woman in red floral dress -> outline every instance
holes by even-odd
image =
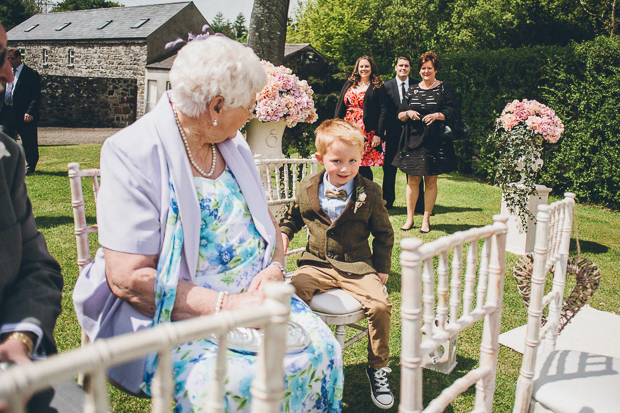
[[[363,56],[357,59],[354,71],[343,87],[335,111],[335,117],[349,121],[358,125],[365,137],[364,149],[359,173],[366,178],[372,180],[373,176],[370,166],[383,166],[385,143],[381,141],[385,130],[384,122],[387,110],[385,90],[374,61],[369,56]]]

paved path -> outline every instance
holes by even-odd
[[[51,144],[66,144],[103,143],[105,139],[111,136],[121,128],[73,128],[51,127],[38,127],[38,141],[40,145]]]

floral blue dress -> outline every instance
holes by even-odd
[[[251,215],[235,178],[230,170],[226,169],[222,175],[214,180],[196,177],[194,181],[200,203],[201,219],[200,247],[197,271],[193,279],[194,284],[217,291],[227,291],[231,294],[241,293],[247,290],[254,276],[261,271],[266,244],[255,227]],[[330,330],[302,301],[293,296],[290,319],[301,325],[309,335],[312,344],[302,352],[285,356],[284,366],[285,378],[284,412],[340,412],[344,377],[340,347]],[[176,412],[189,412],[202,411],[206,403],[208,384],[216,361],[217,345],[208,339],[183,344],[173,350],[174,363]],[[158,306],[154,324],[169,320],[174,300],[174,275],[183,243],[173,187],[166,232],[174,235],[165,239],[163,251],[169,250],[167,259],[160,259],[156,284],[156,299]],[[256,355],[244,354],[229,350],[227,354],[226,412],[249,411],[251,402],[250,387],[255,374]],[[149,391],[150,380],[157,361],[151,358],[147,362],[145,390]]]

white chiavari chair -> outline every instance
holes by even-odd
[[[204,338],[211,334],[218,335],[220,345],[210,385],[208,406],[204,410],[211,412],[221,412],[225,411],[226,349],[226,340],[228,332],[237,327],[261,327],[264,333],[263,340],[258,352],[257,373],[251,387],[252,401],[251,412],[280,413],[284,394],[283,361],[287,349],[281,344],[286,341],[286,327],[290,310],[290,299],[293,292],[292,286],[280,283],[270,283],[265,287],[266,300],[261,306],[250,309],[226,312],[158,326],[127,335],[97,341],[75,350],[53,356],[26,366],[14,366],[0,374],[0,401],[8,403],[8,413],[24,413],[27,400],[32,394],[80,374],[92,377],[91,389],[87,397],[84,411],[91,413],[108,413],[109,407],[105,373],[109,367],[143,357],[152,352],[159,353],[158,369],[153,383],[152,412],[168,413],[173,399],[174,384],[171,351],[175,346],[190,341]]]
[[[551,204],[539,206],[536,227],[536,235],[530,297],[523,358],[516,393],[514,413],[541,412],[576,413],[597,412],[614,412],[620,410],[620,359],[581,351],[563,350],[556,350],[556,346],[564,297],[571,232],[574,209],[574,193],[566,193],[564,199]],[[547,276],[552,271],[552,283],[550,292],[545,294]],[[547,306],[548,312],[544,326],[541,321]]]
[[[402,318],[401,389],[400,412],[441,412],[462,393],[472,386],[476,385],[475,412],[491,412],[495,387],[495,380],[499,347],[498,339],[500,327],[505,269],[507,217],[494,216],[494,224],[452,234],[427,243],[415,238],[406,239],[401,242],[402,288],[401,314]],[[483,322],[479,366],[469,372],[442,391],[440,395],[423,408],[423,366],[444,343],[479,321]],[[478,242],[483,244],[478,261]],[[438,263],[435,270],[434,259]],[[465,253],[465,269],[463,258]]]

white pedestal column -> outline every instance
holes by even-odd
[[[258,154],[262,155],[262,159],[280,159],[285,157],[282,151],[282,137],[287,123],[283,120],[276,122],[262,122],[255,118],[250,120],[247,126],[247,142],[251,149],[253,154]]]
[[[525,231],[521,228],[519,215],[511,214],[507,207],[504,199],[502,198],[501,214],[509,216],[508,224],[508,231],[506,239],[506,250],[517,255],[521,255],[533,252],[536,232],[534,220],[528,218],[527,226]],[[536,193],[529,198],[528,208],[533,215],[536,216],[539,205],[548,203],[548,196],[552,189],[542,185],[536,185]]]

